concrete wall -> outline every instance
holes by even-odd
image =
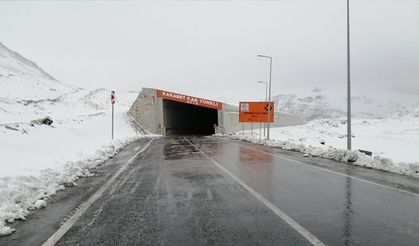
[[[163,109],[162,100],[157,97],[156,89],[144,88],[142,90],[128,112],[128,115],[132,117],[135,121],[138,124],[145,130],[151,133],[158,134],[163,134]]]
[[[239,131],[243,130],[259,129],[259,127],[264,128],[264,123],[261,124],[257,123],[239,123],[239,111],[238,107],[233,106],[224,104],[225,105],[224,109],[221,114],[222,114],[223,122],[222,120],[224,130],[224,134],[228,134]],[[275,112],[274,123],[271,123],[271,127],[284,127],[288,126],[301,125],[307,122],[302,118],[286,114]]]
[[[165,133],[163,117],[163,100],[157,97],[157,90],[150,88],[143,88],[139,95],[128,112],[129,116],[133,117],[136,123],[140,125],[143,129],[151,133],[164,135]],[[228,134],[242,130],[258,129],[260,125],[263,129],[263,124],[255,123],[239,123],[239,108],[228,104],[223,104],[223,110],[218,110],[218,126],[215,133]],[[306,122],[304,119],[290,115],[275,112],[275,122],[271,123],[271,127],[281,127],[305,124]]]

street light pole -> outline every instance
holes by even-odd
[[[351,79],[350,48],[350,7],[349,0],[347,0],[347,149],[350,150],[352,149],[352,139],[351,120]]]
[[[271,109],[270,105],[271,97],[271,86],[272,68],[272,57],[270,56],[262,55],[258,55],[258,57],[267,58],[270,60],[270,64],[269,79],[269,86],[268,103],[268,112],[267,129],[267,140],[271,139],[270,138],[270,119]]]
[[[258,83],[265,84],[265,102],[267,101],[268,95],[268,82],[260,81],[258,81]],[[266,134],[266,121],[264,124],[264,130],[263,135],[265,138]]]

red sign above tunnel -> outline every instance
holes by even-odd
[[[190,104],[195,105],[202,107],[210,108],[220,110],[222,110],[222,103],[220,102],[200,98],[191,96],[184,95],[177,93],[160,90],[157,90],[157,97],[161,98],[178,102]]]

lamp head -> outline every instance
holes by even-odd
[[[258,56],[259,57],[272,59],[272,57],[270,56],[268,56],[260,54],[256,56]]]

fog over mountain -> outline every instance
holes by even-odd
[[[91,91],[82,89],[72,85],[58,81],[54,77],[43,70],[37,64],[8,48],[0,42],[0,88],[2,92],[0,99],[0,109],[3,113],[8,112],[8,119],[17,114],[31,110],[36,113],[48,113],[47,108],[51,105],[69,102],[86,105],[93,109],[101,110],[105,108],[109,91],[102,88]],[[346,117],[346,97],[332,90],[315,88],[310,91],[305,89],[295,90],[295,93],[280,94],[272,97],[277,105],[277,111],[302,117],[308,120],[328,118],[339,118]],[[418,115],[419,107],[419,99],[405,97],[406,102],[401,102],[381,93],[362,93],[357,90],[352,98],[353,117],[358,118],[383,118],[410,115]],[[400,92],[392,92],[395,98],[400,98]],[[410,103],[414,101],[418,103]]]
[[[330,118],[342,118],[346,117],[347,98],[345,96],[341,96],[329,91],[317,88],[312,90],[310,93],[304,95],[298,94],[281,94],[273,97],[277,107],[277,111],[302,117],[308,120]],[[400,117],[409,115],[411,116],[418,117],[419,105],[419,99],[418,97],[416,103],[401,103],[398,101],[391,98],[382,97],[375,95],[361,94],[352,97],[352,115],[354,118],[371,119],[379,119],[391,117]]]
[[[301,89],[321,88],[342,98],[346,96],[346,1],[318,0],[296,0],[292,1],[158,1],[112,1],[108,2],[90,1],[0,2],[0,40],[9,47],[31,58],[59,80],[73,83],[79,87],[93,89],[104,87],[118,91],[139,90],[143,86],[158,88],[211,99],[235,103],[244,100],[260,100],[264,95],[264,87],[256,82],[260,80],[267,81],[269,77],[269,64],[267,60],[258,58],[257,53],[273,56],[272,95],[285,94],[296,94],[302,97]],[[419,95],[419,32],[417,26],[419,22],[419,1],[391,0],[353,0],[351,4],[351,31],[352,81],[354,97],[382,96],[404,105],[410,105],[416,101],[408,99]]]

